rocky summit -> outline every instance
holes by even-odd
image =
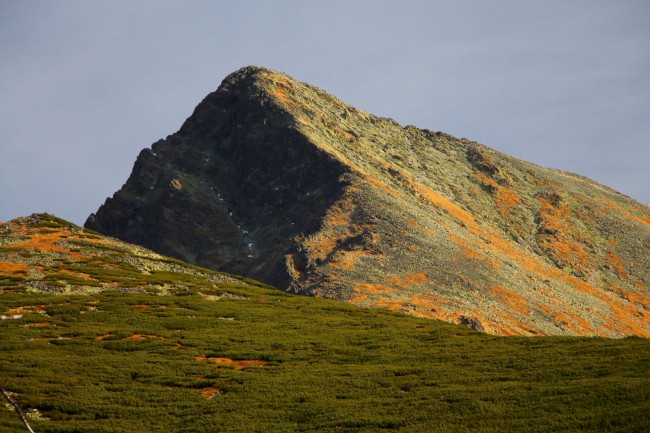
[[[255,278],[290,292],[333,299],[448,321],[499,335],[551,335],[650,336],[650,207],[579,175],[540,167],[498,152],[479,143],[377,117],[357,109],[315,87],[262,67],[247,67],[230,74],[215,92],[208,94],[178,131],[141,152],[125,185],[88,218],[85,227],[197,265]]]

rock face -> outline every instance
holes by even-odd
[[[228,76],[217,90],[206,97],[176,133],[142,151],[126,184],[86,221],[86,227],[201,266],[249,276],[292,292],[335,299],[480,327],[493,334],[640,336],[650,337],[650,208],[579,175],[543,168],[505,155],[475,142],[409,126],[361,112],[321,90],[271,70],[248,66]]]

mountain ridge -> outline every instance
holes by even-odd
[[[361,111],[320,89],[263,67],[244,67],[225,78],[218,90],[206,96],[178,131],[141,152],[125,185],[85,222],[87,227],[196,264],[258,279],[292,292],[335,299],[459,323],[469,323],[492,334],[557,335],[650,336],[649,258],[650,208],[581,176],[524,162],[467,139],[399,124]]]

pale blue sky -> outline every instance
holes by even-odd
[[[472,139],[496,149],[544,166],[580,173],[644,202],[650,203],[650,8],[649,1],[524,1],[236,1],[188,1],[0,0],[0,222],[43,210],[80,224],[124,183],[140,150],[176,131],[204,96],[216,89],[225,75],[249,63],[272,68],[313,84],[366,111],[409,124]]]

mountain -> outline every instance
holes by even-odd
[[[458,323],[499,335],[551,335],[650,336],[650,208],[584,177],[535,165],[498,152],[473,141],[410,126],[403,127],[392,120],[367,114],[315,87],[262,67],[246,67],[231,74],[197,106],[180,130],[141,152],[125,185],[88,218],[85,227],[201,266],[251,277],[290,292],[338,300]]]
[[[45,213],[0,223],[0,401],[0,432],[27,432],[19,414],[37,432],[117,433],[184,432],[317,432],[422,431],[450,432],[645,431],[649,425],[650,339],[633,337],[620,339],[561,337],[497,337],[461,326],[377,309],[365,309],[342,302],[288,294],[252,281],[202,269],[79,227]]]

